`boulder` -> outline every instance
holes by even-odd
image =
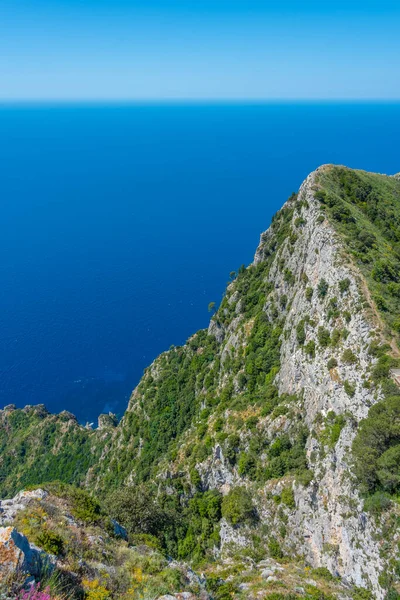
[[[40,576],[44,566],[51,570],[54,566],[54,560],[44,552],[29,543],[28,539],[22,534],[17,531],[15,527],[0,527],[0,582],[6,579],[9,575],[18,571],[35,576]]]

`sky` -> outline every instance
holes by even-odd
[[[275,2],[262,0],[0,0],[0,101],[71,101],[256,100],[294,99],[361,100],[400,100],[400,2],[349,0],[284,0]]]

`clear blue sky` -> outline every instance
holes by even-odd
[[[400,99],[400,2],[349,0],[293,0],[272,2],[263,0],[0,0],[0,99],[121,100],[162,99]]]

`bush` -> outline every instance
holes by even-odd
[[[336,444],[339,439],[342,430],[346,424],[346,420],[344,415],[338,415],[333,411],[329,411],[325,419],[325,429],[321,435],[321,440],[330,447],[333,448]]]
[[[313,288],[311,287],[307,287],[305,292],[306,300],[310,302],[312,298],[313,294]]]
[[[350,323],[351,319],[351,313],[349,311],[345,310],[344,312],[343,310],[343,317],[346,322],[346,323]]]
[[[331,344],[333,347],[337,346],[341,338],[341,332],[339,329],[335,328],[332,333],[331,340]]]
[[[377,492],[371,496],[367,497],[364,502],[364,507],[365,511],[370,512],[375,515],[379,515],[386,511],[390,508],[392,503],[390,499],[387,494],[381,492]]]
[[[348,348],[349,349],[345,349],[342,355],[342,361],[347,364],[355,364],[357,361],[357,357],[352,350]]]
[[[351,283],[349,278],[342,279],[344,280],[339,281],[339,290],[341,294],[344,294],[350,287],[350,283]]]
[[[319,567],[312,569],[312,573],[311,571],[312,576],[320,577],[326,580],[327,581],[333,581],[335,578],[329,570],[325,567]]]
[[[329,331],[325,328],[320,326],[318,329],[318,340],[321,347],[325,348],[329,346],[331,340],[330,339],[330,335]]]
[[[353,452],[355,460],[355,472],[363,487],[366,491],[373,492],[382,490],[393,493],[400,490],[400,432],[399,428],[400,416],[400,396],[392,396],[372,406],[366,419],[361,422],[356,436],[353,443]]]
[[[91,524],[97,523],[100,520],[102,513],[100,505],[97,501],[84,490],[76,489],[70,493],[74,504],[72,511],[74,517],[86,523]]]
[[[35,543],[41,548],[47,552],[54,555],[58,556],[63,554],[64,546],[63,538],[56,533],[48,529],[44,528],[35,538]]]
[[[146,488],[143,486],[131,486],[119,489],[110,495],[107,501],[110,515],[124,526],[130,534],[148,534],[157,536],[165,523],[166,516],[156,503],[154,498]]]
[[[190,471],[189,474],[190,480],[193,486],[197,488],[201,488],[202,480],[201,482],[201,477],[197,469],[193,467]]]
[[[248,453],[244,452],[239,456],[238,465],[238,472],[240,476],[246,476],[253,480],[256,476],[256,471],[257,465],[255,457]]]
[[[328,361],[327,366],[328,370],[330,370],[338,366],[338,364],[337,360],[333,357],[331,357]]]
[[[275,559],[279,559],[283,558],[283,553],[279,544],[277,540],[273,537],[272,537],[269,542],[268,544],[268,548],[270,556]]]
[[[98,501],[85,490],[71,485],[56,481],[44,485],[46,490],[55,495],[67,499],[71,504],[71,513],[76,519],[88,524],[95,524],[102,520],[104,514]]]
[[[326,297],[329,287],[329,286],[325,279],[321,279],[318,285],[317,289],[319,298],[323,299],[324,298]]]
[[[382,487],[390,492],[394,492],[399,489],[400,483],[400,443],[399,445],[393,446],[389,448],[381,455],[377,461],[377,475]]]
[[[245,523],[251,524],[255,521],[256,515],[251,496],[247,490],[243,487],[235,487],[223,498],[221,509],[222,515],[230,524],[235,525]]]
[[[303,345],[305,341],[306,337],[305,328],[305,322],[303,318],[298,324],[296,328],[296,335],[299,345]]]
[[[344,389],[348,396],[350,397],[354,397],[356,389],[356,388],[355,384],[351,384],[348,380],[345,380],[344,383]]]
[[[290,508],[294,509],[296,507],[294,493],[292,488],[291,487],[287,487],[282,490],[281,495],[281,499],[284,504]]]
[[[315,342],[312,340],[311,340],[305,345],[304,349],[307,355],[311,357],[311,358],[315,358]]]

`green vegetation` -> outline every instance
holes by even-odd
[[[321,326],[320,326],[317,333],[319,345],[323,348],[325,348],[329,346],[331,342],[330,333],[327,329]]]
[[[333,357],[331,357],[328,361],[327,366],[328,370],[330,370],[337,367],[338,365],[338,364],[337,360]]]
[[[349,278],[342,279],[344,280],[339,281],[339,288],[340,292],[342,295],[349,290],[350,286],[350,282],[351,283]]]
[[[400,394],[386,399],[371,407],[367,418],[362,421],[353,444],[353,451],[355,462],[355,472],[364,490],[369,493],[384,491],[395,495],[400,489]]]
[[[9,497],[21,489],[35,484],[57,480],[77,484],[83,481],[89,469],[98,464],[99,457],[108,437],[106,432],[101,440],[95,433],[80,426],[72,416],[67,414],[51,415],[40,406],[19,410],[1,411],[0,416],[0,478],[0,497]]]
[[[353,397],[355,394],[356,389],[356,385],[355,384],[350,382],[347,380],[345,380],[343,386],[344,384],[344,389],[346,393],[349,397]]]
[[[329,287],[329,286],[325,279],[321,279],[319,283],[318,284],[317,289],[319,298],[322,299],[326,297]]]
[[[325,428],[321,434],[320,438],[323,444],[326,445],[333,449],[339,439],[342,430],[346,423],[346,419],[344,415],[338,415],[333,411],[329,411],[325,419]]]
[[[342,355],[342,361],[347,364],[355,364],[357,361],[357,357],[351,349],[345,349]]]
[[[68,506],[69,513],[78,524],[107,537],[107,556],[94,553],[93,559],[111,566],[110,555],[116,550],[112,518],[125,526],[129,537],[124,550],[132,560],[120,586],[134,599],[158,596],[182,585],[182,577],[167,566],[166,556],[206,567],[207,588],[216,600],[246,597],[245,588],[227,564],[213,571],[212,564],[220,544],[221,518],[253,541],[252,547],[238,550],[238,560],[250,559],[255,564],[267,555],[289,564],[289,513],[296,508],[293,486],[309,484],[314,474],[307,468],[306,443],[310,432],[304,424],[304,402],[308,402],[306,388],[291,395],[278,393],[281,345],[293,337],[302,350],[295,354],[311,369],[317,351],[325,350],[332,385],[341,385],[350,398],[355,395],[356,385],[388,397],[371,408],[369,415],[360,425],[353,445],[354,471],[365,494],[365,509],[386,519],[400,496],[400,399],[390,378],[390,369],[397,364],[390,346],[372,340],[368,353],[377,360],[363,377],[341,382],[335,368],[338,364],[357,365],[359,351],[346,348],[349,331],[343,326],[372,301],[366,292],[363,306],[349,294],[354,285],[347,277],[332,285],[322,278],[312,288],[308,277],[293,267],[292,256],[307,224],[302,212],[305,202],[295,195],[273,218],[270,232],[263,237],[255,263],[231,272],[226,294],[219,307],[211,301],[212,327],[195,333],[183,347],[171,347],[148,368],[132,397],[124,418],[113,431],[84,429],[68,414],[54,416],[41,409],[0,411],[0,472],[1,494],[8,497],[23,487],[40,483]],[[393,335],[400,335],[400,181],[336,168],[321,170],[316,195],[322,205],[319,220],[332,222],[368,283],[372,298]],[[26,513],[20,524],[36,544],[72,563],[75,571],[87,557],[76,551],[71,537],[64,535],[50,514]],[[352,415],[329,412],[324,419],[320,414],[312,435],[320,440],[321,457],[329,451],[334,462],[334,449],[345,426],[356,427]],[[232,468],[242,483],[224,496],[207,488],[207,477],[203,476],[219,459]],[[331,590],[338,582],[326,568],[312,570],[318,586],[304,585],[303,598],[332,599]],[[118,580],[81,583],[89,600],[117,597]],[[295,598],[279,581],[266,588],[258,576],[256,595],[274,600]],[[293,317],[294,292],[303,291],[311,313]],[[271,512],[271,522],[257,527],[258,510]],[[314,450],[310,459],[319,478],[318,452]],[[354,598],[368,597],[369,592],[356,589]],[[98,500],[80,486],[95,491]],[[118,570],[125,559],[118,554]],[[62,483],[47,483],[58,478]],[[239,572],[247,572],[242,563]],[[278,486],[279,494],[270,491]]]
[[[256,518],[256,513],[250,493],[243,487],[234,488],[223,498],[221,510],[222,510],[222,515],[227,521],[233,525],[244,524],[251,524],[255,522]]]
[[[342,236],[349,251],[367,280],[373,298],[384,320],[390,329],[398,335],[396,316],[400,313],[400,180],[383,175],[351,170],[343,167],[335,167],[322,171],[317,180],[321,188],[315,196],[320,200],[322,209],[335,221],[335,227]],[[349,288],[346,280],[339,283],[341,294]]]
[[[305,293],[306,299],[310,302],[313,296],[313,288],[311,287],[307,287]]]
[[[293,489],[290,487],[286,487],[282,490],[281,495],[281,499],[284,504],[290,508],[294,509],[296,507]]]

